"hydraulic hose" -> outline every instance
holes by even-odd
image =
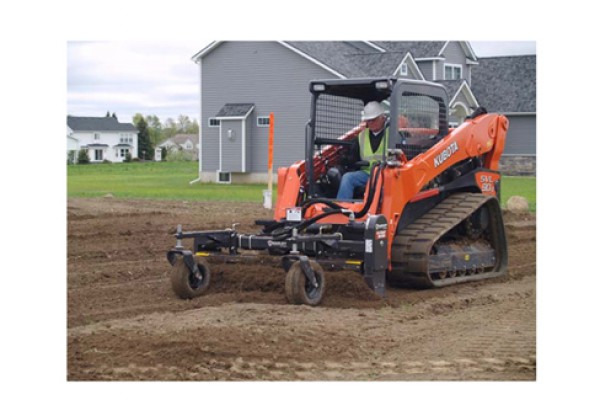
[[[302,206],[302,216],[304,216],[306,210],[310,205],[322,203],[332,208],[314,217],[304,221],[297,225],[287,225],[285,220],[274,224],[265,229],[265,233],[272,233],[274,240],[281,240],[291,236],[293,228],[300,232],[309,226],[321,219],[331,215],[343,213],[345,209],[338,204],[331,200],[316,198],[305,201]],[[361,210],[355,213],[355,218],[361,218],[366,215],[372,204],[380,177],[384,167],[378,162],[372,166],[369,182],[369,194],[365,203]]]

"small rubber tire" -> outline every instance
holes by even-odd
[[[320,304],[324,296],[326,289],[326,284],[324,271],[318,263],[311,261],[309,261],[312,268],[315,274],[318,285],[318,288],[310,288],[301,266],[300,261],[297,261],[292,264],[286,275],[285,284],[285,291],[286,297],[289,303],[299,305],[303,304],[311,306],[316,306]]]
[[[197,265],[203,280],[200,280],[193,276],[184,262],[182,258],[178,258],[173,266],[170,274],[171,286],[176,295],[182,299],[192,299],[201,295],[207,290],[210,284],[210,271],[209,266],[199,263]]]

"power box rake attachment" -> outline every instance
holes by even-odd
[[[180,224],[175,235],[177,242],[176,246],[167,252],[167,259],[173,267],[171,274],[171,283],[174,291],[180,298],[189,299],[202,295],[210,286],[210,262],[234,262],[246,258],[252,259],[254,255],[245,255],[244,250],[263,251],[272,256],[280,255],[280,265],[286,271],[285,286],[286,297],[291,304],[318,305],[322,301],[326,288],[325,270],[353,270],[361,273],[366,283],[376,293],[384,297],[385,291],[385,273],[388,263],[387,221],[381,214],[368,217],[364,222],[355,222],[347,225],[347,230],[351,233],[352,239],[344,239],[344,233],[340,232],[327,233],[332,225],[299,223],[271,224],[264,229],[272,234],[263,233],[255,235],[239,233],[234,227],[229,229],[208,231],[183,231]],[[193,239],[193,249],[185,249],[182,245],[182,239]]]

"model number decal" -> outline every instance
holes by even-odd
[[[492,176],[486,175],[480,175],[479,179],[480,181],[480,185],[482,192],[487,193],[491,193],[495,192],[494,182],[495,184],[495,182]]]
[[[434,158],[434,167],[436,168],[446,161],[449,158],[457,151],[458,151],[458,146],[456,142],[452,142],[450,145]]]

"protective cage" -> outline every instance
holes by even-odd
[[[358,125],[361,120],[362,113],[364,106],[363,100],[326,94],[320,94],[316,100],[316,106],[314,126],[315,145],[328,144],[340,139],[344,134]]]

